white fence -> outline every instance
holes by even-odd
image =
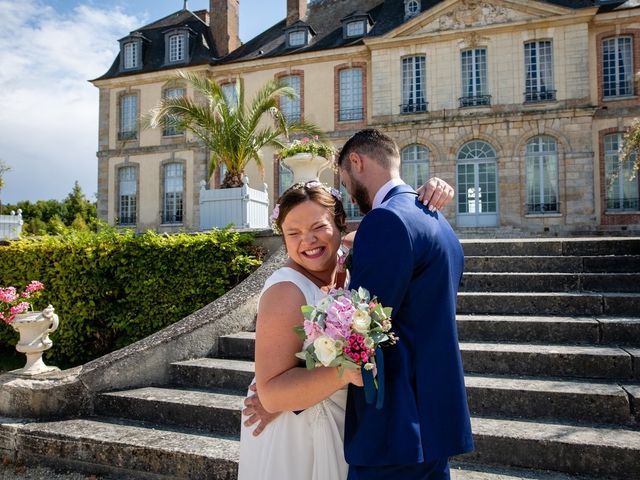
[[[12,211],[10,215],[0,215],[0,240],[14,240],[19,238],[21,233],[23,223],[22,216],[22,211],[18,209],[18,213]]]
[[[200,204],[200,230],[207,230],[213,228],[223,228],[232,223],[237,228],[269,228],[269,201],[268,192],[265,183],[264,192],[248,187],[248,181],[245,176],[245,183],[241,188],[211,189],[207,190],[204,181],[201,185],[199,204]]]

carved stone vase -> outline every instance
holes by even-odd
[[[59,324],[59,320],[58,315],[54,313],[54,308],[50,305],[41,312],[30,312],[16,315],[10,325],[18,332],[20,336],[19,341],[16,346],[17,351],[25,354],[27,358],[26,365],[21,369],[11,372],[15,374],[26,375],[34,375],[59,370],[57,367],[50,367],[45,365],[42,358],[43,352],[51,348],[53,342],[49,339],[48,335],[57,329]]]
[[[293,173],[293,183],[304,182],[318,179],[321,172],[330,166],[330,161],[326,158],[309,153],[298,153],[298,154],[282,159],[282,161],[286,166],[290,168]]]

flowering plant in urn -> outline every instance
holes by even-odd
[[[335,154],[335,149],[331,146],[321,142],[320,143],[318,135],[313,137],[314,138],[304,137],[300,140],[295,140],[288,146],[280,150],[279,154],[282,159],[303,153],[307,153],[312,155],[329,159]]]
[[[40,295],[42,290],[44,290],[44,285],[40,282],[34,279],[20,292],[14,287],[0,288],[0,320],[7,324],[11,324],[17,315],[33,310],[32,304]]]

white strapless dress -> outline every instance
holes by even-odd
[[[239,480],[346,480],[348,467],[344,458],[343,445],[344,425],[347,388],[345,387],[324,400],[297,415],[291,412],[284,412],[268,425],[262,433],[256,437],[252,435],[255,425],[249,427],[241,426]],[[314,305],[325,296],[323,292],[312,282],[299,272],[288,267],[283,267],[272,274],[266,282],[262,292],[276,283],[291,282],[299,288],[305,297],[307,304]],[[243,416],[242,423],[248,418]]]

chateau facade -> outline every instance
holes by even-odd
[[[268,80],[278,78],[294,88],[300,96],[281,105],[289,119],[303,119],[318,123],[338,148],[359,128],[378,127],[396,140],[401,149],[403,179],[414,186],[437,174],[456,188],[456,198],[444,213],[459,232],[578,234],[602,232],[640,231],[639,181],[618,163],[618,151],[624,132],[640,114],[640,100],[635,72],[640,66],[640,9],[635,2],[578,0],[312,0],[287,0],[287,18],[243,45],[238,38],[238,0],[210,0],[210,11],[181,10],[120,39],[121,51],[106,74],[92,82],[100,91],[100,121],[98,163],[98,215],[110,224],[163,231],[199,229],[199,188],[204,180],[212,189],[219,183],[220,171],[209,180],[207,173],[209,154],[188,132],[144,128],[140,118],[166,96],[192,94],[188,85],[174,82],[177,70],[201,72],[222,83],[232,96],[236,80],[242,82],[248,99]],[[252,188],[267,187],[274,202],[291,175],[271,151],[263,151],[264,177],[252,165],[247,172]],[[325,171],[323,180],[339,186],[334,173]]]

